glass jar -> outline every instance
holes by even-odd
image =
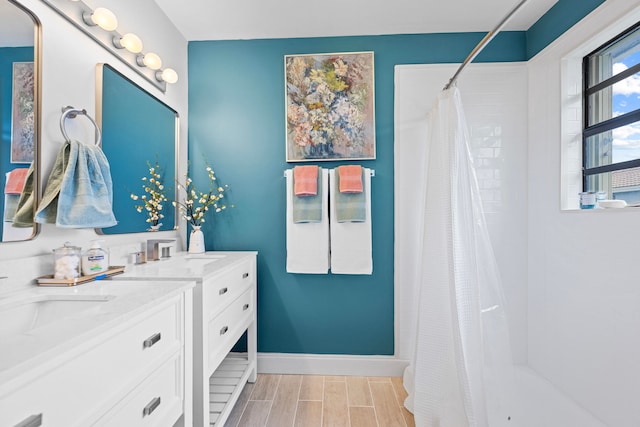
[[[65,242],[64,246],[53,250],[54,256],[54,279],[74,279],[80,276],[81,254],[81,247],[72,246],[69,242]]]
[[[580,202],[580,208],[583,209],[592,209],[595,207],[596,203],[596,193],[594,192],[581,192],[580,194],[579,192]]]

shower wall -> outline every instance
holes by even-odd
[[[511,342],[515,363],[525,364],[527,351],[526,230],[527,109],[526,91],[527,83],[527,72],[525,63],[471,64],[462,75],[458,83],[471,135],[471,154],[474,160],[489,232],[500,272],[507,301],[506,312],[511,334]],[[395,162],[394,166],[395,188],[395,270],[398,350],[398,357],[409,359],[412,351],[416,314],[413,302],[417,300],[417,292],[413,287],[421,273],[414,268],[420,263],[415,258],[422,238],[418,230],[421,219],[414,215],[421,197],[414,192],[412,183],[420,179],[424,166],[419,160],[419,151],[424,148],[426,116],[437,95],[456,69],[455,65],[431,64],[427,65],[404,65],[395,67]]]
[[[528,241],[529,365],[563,392],[607,425],[621,427],[640,425],[640,409],[635,399],[640,378],[640,342],[637,337],[640,326],[640,289],[636,270],[640,237],[640,208],[628,208],[624,210],[561,211],[562,160],[579,140],[581,121],[579,111],[563,110],[567,105],[580,100],[579,78],[572,79],[580,70],[570,70],[570,56],[580,57],[640,19],[639,3],[626,0],[608,0],[603,5],[529,62]]]

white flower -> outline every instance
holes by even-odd
[[[135,208],[138,212],[147,211],[147,217],[146,222],[150,223],[153,225],[158,225],[158,220],[164,216],[158,211],[162,210],[162,202],[167,200],[167,199],[164,193],[164,186],[162,183],[160,170],[157,159],[155,167],[148,163],[150,177],[142,177],[144,194],[140,196],[131,193],[130,197],[134,200],[141,200],[143,204],[135,206]]]
[[[193,184],[193,180],[186,173],[184,183],[178,183],[177,187],[185,192],[185,200],[182,202],[174,200],[173,205],[178,207],[180,213],[183,218],[194,226],[198,226],[205,221],[204,215],[209,210],[209,206],[213,204],[218,200],[224,196],[221,193],[225,190],[220,186],[214,185],[216,178],[212,168],[207,164],[205,170],[209,179],[209,190],[206,192],[199,191]]]

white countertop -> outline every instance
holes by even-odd
[[[34,287],[29,290],[0,294],[0,315],[9,313],[27,299],[36,299],[51,296],[62,299],[68,298],[109,299],[83,311],[65,314],[56,320],[21,333],[5,329],[0,326],[0,389],[19,376],[24,374],[39,375],[39,366],[75,351],[82,351],[84,343],[97,335],[114,327],[152,307],[156,306],[193,287],[196,283],[192,281],[172,281],[142,280],[132,281],[107,279],[70,287]]]
[[[148,261],[144,264],[132,265],[126,266],[125,271],[122,275],[114,276],[115,280],[154,278],[165,280],[196,280],[201,279],[211,274],[222,272],[227,269],[232,267],[240,260],[256,256],[257,252],[253,251],[213,251],[200,254],[190,254],[186,252],[180,252],[168,258],[155,261]]]

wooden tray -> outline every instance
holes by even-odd
[[[49,275],[36,278],[38,286],[73,286],[107,278],[116,275],[121,274],[125,271],[125,266],[110,266],[109,269],[103,272],[91,275],[82,276],[72,279],[55,279],[53,275]]]

